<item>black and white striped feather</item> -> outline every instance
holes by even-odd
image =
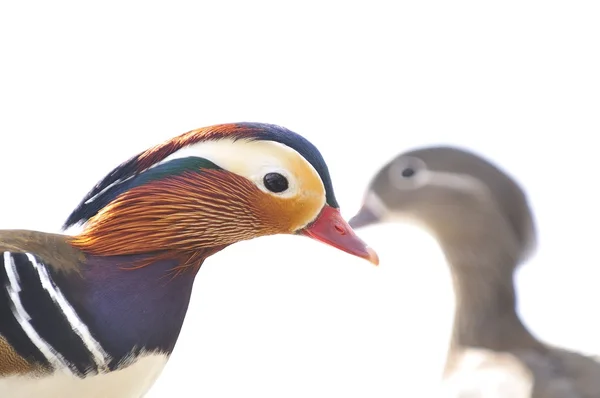
[[[0,333],[19,355],[28,361],[50,371],[60,370],[82,377],[92,373],[105,372],[108,368],[110,357],[80,318],[53,279],[46,265],[37,257],[30,253],[16,253],[5,251],[0,256]]]

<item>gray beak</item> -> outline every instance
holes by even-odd
[[[357,214],[349,220],[349,225],[353,228],[359,228],[374,224],[380,221],[379,217],[371,210],[366,206],[362,205],[364,206],[359,210]]]

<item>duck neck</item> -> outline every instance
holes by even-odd
[[[521,322],[516,310],[517,300],[514,287],[513,272],[516,265],[516,256],[512,255],[510,250],[503,248],[498,240],[484,240],[482,236],[477,242],[477,238],[470,239],[468,247],[462,246],[456,242],[442,242],[451,270],[456,300],[456,305],[450,350],[454,351],[469,347],[488,349],[496,351],[505,351],[538,345],[535,339]]]

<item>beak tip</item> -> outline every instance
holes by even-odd
[[[376,266],[379,266],[379,258],[376,252],[357,236],[353,230],[353,227],[341,217],[339,210],[326,206],[314,222],[309,226],[300,231],[304,235],[332,246],[345,252],[366,260]],[[361,226],[365,220],[359,213],[351,220]]]
[[[375,250],[370,247],[367,247],[368,256],[365,258],[375,266],[379,266],[379,257]]]

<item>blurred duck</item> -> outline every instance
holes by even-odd
[[[83,231],[73,236],[21,230],[0,230],[0,398],[53,397],[141,397],[147,392],[161,372],[175,346],[188,306],[195,276],[208,257],[236,242],[273,234],[294,234],[307,236],[377,264],[377,254],[357,237],[340,214],[327,166],[317,148],[301,136],[280,126],[256,123],[221,124],[193,130],[140,153],[115,168],[89,192],[68,218],[65,227],[83,223]]]
[[[349,223],[354,229],[382,222],[403,220],[421,225],[437,239],[450,266],[456,299],[456,306],[452,336],[443,376],[442,397],[576,398],[600,398],[600,364],[593,359],[542,343],[527,330],[517,314],[513,275],[517,266],[529,258],[536,246],[536,234],[533,217],[524,193],[515,181],[494,165],[479,156],[461,149],[440,146],[417,149],[399,155],[380,170],[369,184],[362,207]]]

